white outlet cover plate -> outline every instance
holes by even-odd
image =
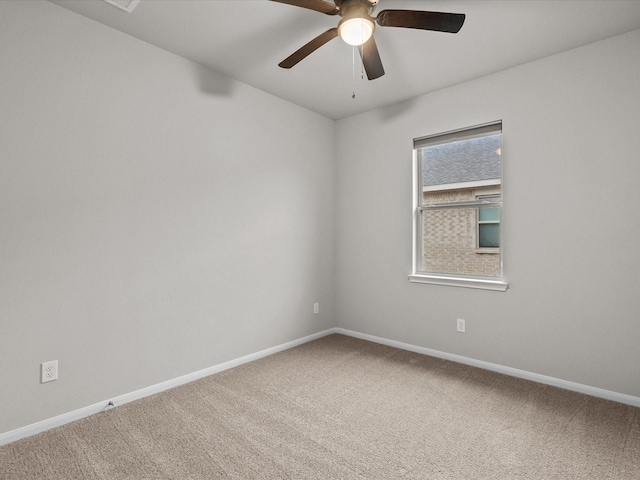
[[[56,359],[55,361],[45,362],[41,364],[41,383],[44,383],[56,380],[58,379],[58,362]]]

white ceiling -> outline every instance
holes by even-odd
[[[387,74],[375,81],[361,80],[359,65],[353,79],[353,49],[338,38],[325,45],[290,70],[280,69],[277,64],[314,37],[337,24],[339,18],[292,6],[264,0],[142,0],[131,14],[99,0],[48,0],[54,3],[164,49],[197,62],[245,83],[334,119],[342,118],[485,75],[609,37],[640,28],[640,0],[380,0],[377,11],[388,9],[407,9],[465,13],[466,21],[458,35],[399,28],[378,27],[374,35]],[[351,98],[354,85],[356,98]]]

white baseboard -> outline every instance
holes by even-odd
[[[397,348],[443,359],[483,369],[564,389],[633,406],[640,407],[640,397],[633,396],[564,380],[517,369],[440,351],[366,334],[361,333],[337,327],[334,332],[337,333]]]
[[[199,379],[291,348],[334,333],[336,329],[333,328],[310,335],[251,354],[179,377],[107,400],[20,428],[0,434],[0,446],[40,433],[112,408],[179,386]]]
[[[525,371],[414,345],[340,328],[331,328],[326,330],[226,362],[107,400],[17,429],[0,434],[0,446],[40,433],[89,416],[196,380],[277,353],[331,334],[337,333],[405,350],[448,360],[520,378],[638,407],[640,407],[640,398]]]

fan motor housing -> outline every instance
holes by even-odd
[[[370,16],[377,5],[378,0],[335,0],[335,5],[340,8],[339,15],[345,19],[357,17],[362,18],[366,16]]]

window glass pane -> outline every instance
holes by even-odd
[[[498,184],[501,177],[501,133],[477,138],[466,139],[443,144],[425,146],[420,149],[422,164],[422,183],[423,191],[434,190],[448,190],[459,184],[463,184],[467,182],[482,182],[490,184]]]
[[[487,224],[479,224],[479,248],[499,248],[499,224],[495,223],[489,223]]]
[[[485,207],[483,208],[479,208],[479,222],[499,222],[499,207]]]
[[[438,208],[425,210],[422,214],[422,244],[421,271],[431,273],[495,277],[500,276],[500,253],[482,255],[477,252],[478,245],[477,208],[471,207],[457,207],[455,208]],[[498,224],[486,224],[499,228]]]

